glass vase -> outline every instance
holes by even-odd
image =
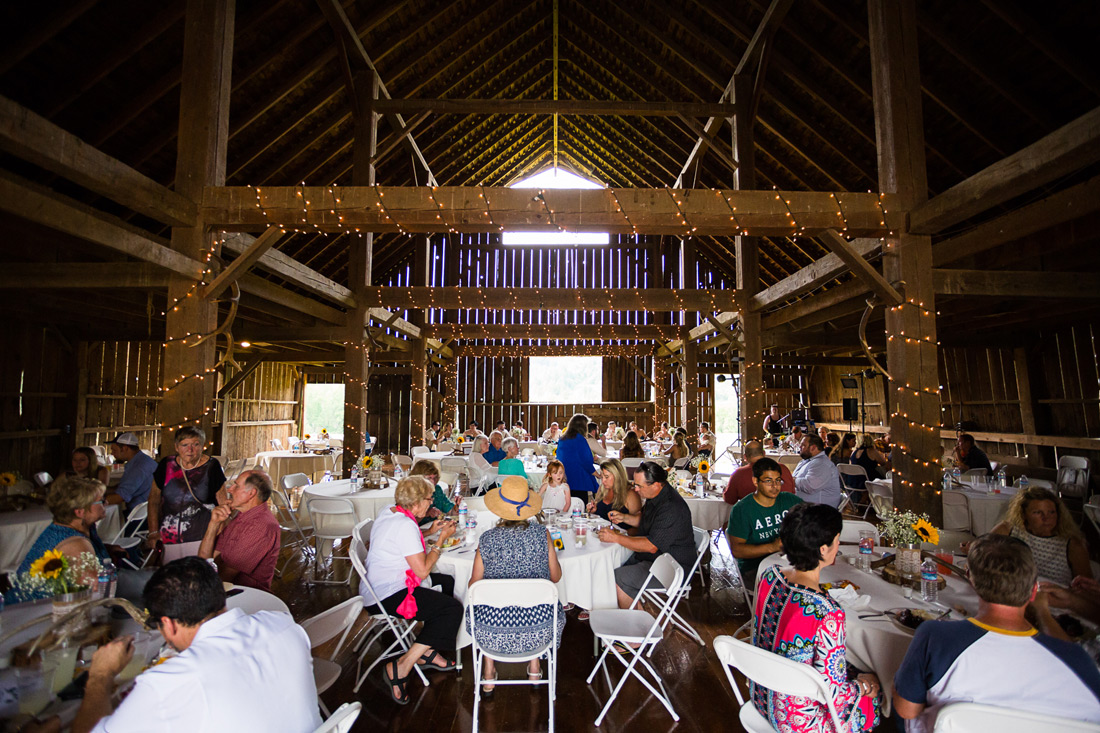
[[[896,547],[896,559],[895,563],[897,571],[901,577],[907,580],[912,580],[920,576],[921,552],[921,544],[903,544],[899,543]]]

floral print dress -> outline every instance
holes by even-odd
[[[784,733],[859,733],[872,730],[879,722],[881,699],[860,695],[858,682],[848,680],[845,653],[845,615],[843,609],[826,594],[788,581],[776,566],[771,566],[760,576],[756,598],[756,622],[753,638],[754,645],[798,662],[811,665],[826,681],[843,731],[835,731],[827,706],[807,698],[780,694],[755,684],[750,687],[753,704],[775,729]]]
[[[201,541],[208,525],[218,490],[225,484],[226,478],[218,461],[213,458],[202,464],[186,471],[178,464],[176,456],[163,458],[154,474],[154,480],[162,494],[160,529],[161,540],[165,545]]]

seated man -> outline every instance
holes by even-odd
[[[712,457],[717,438],[711,430],[708,422],[701,422],[698,431],[698,455],[708,457]]]
[[[249,470],[241,473],[227,489],[228,504],[215,507],[198,552],[200,558],[215,560],[222,581],[269,591],[276,567],[281,544],[281,529],[268,504],[273,489],[270,477],[261,470]],[[234,510],[236,515],[229,519]]]
[[[724,493],[725,502],[734,505],[757,490],[753,470],[754,464],[766,455],[763,445],[760,441],[752,440],[745,444],[743,452],[743,458],[747,463],[734,471],[730,478]],[[795,483],[789,468],[782,464],[778,464],[782,478],[782,491],[791,493],[795,493]]]
[[[595,458],[606,458],[607,451],[599,431],[597,422],[588,422],[588,434],[586,439]]]
[[[189,731],[240,733],[244,731],[285,731],[289,733],[308,733],[321,725],[308,636],[289,614],[263,611],[250,615],[239,609],[228,610],[221,579],[205,560],[191,556],[169,563],[154,574],[144,590],[144,604],[163,637],[180,654],[138,676],[132,690],[112,715],[110,702],[116,676],[133,656],[132,638],[126,636],[100,647],[93,656],[83,700],[72,726],[74,733],[94,730],[103,733]]]
[[[992,467],[987,455],[975,445],[973,436],[964,433],[958,437],[954,455],[956,465],[964,472],[976,469],[984,469],[987,475],[992,474]]]
[[[657,463],[643,462],[634,473],[633,487],[645,501],[639,514],[626,514],[612,510],[608,516],[613,524],[625,523],[628,527],[628,536],[623,536],[607,527],[599,532],[601,542],[620,544],[634,553],[624,565],[615,570],[616,588],[619,608],[628,608],[646,580],[652,563],[660,554],[670,554],[688,573],[695,562],[696,554],[690,510],[678,492],[667,483],[667,471]]]
[[[116,461],[126,463],[123,475],[118,485],[103,497],[107,504],[124,504],[128,510],[141,503],[147,501],[152,487],[153,477],[158,462],[140,450],[138,437],[132,432],[123,432],[109,443],[111,452]]]
[[[608,421],[606,431],[604,435],[605,440],[612,441],[623,440],[625,436],[625,430],[614,421]]]
[[[727,528],[727,533],[732,554],[737,559],[743,580],[747,588],[754,584],[758,567],[763,557],[782,550],[779,532],[782,520],[791,507],[803,502],[795,494],[782,491],[785,483],[779,463],[770,458],[760,457],[751,464],[752,479],[756,491],[740,500],[731,511]]]
[[[795,426],[791,434],[781,443],[781,449],[796,452],[800,452],[805,435],[801,426]]]
[[[436,420],[431,423],[430,428],[424,432],[424,445],[433,450],[440,439],[439,432],[441,425],[440,421]]]
[[[503,449],[502,444],[504,437],[503,431],[494,430],[489,437],[490,446],[484,455],[485,461],[494,466],[498,465],[500,461],[506,457],[506,453]]]
[[[1016,538],[989,534],[975,541],[968,554],[969,575],[980,600],[978,614],[967,620],[926,622],[920,626],[896,675],[893,703],[896,714],[909,721],[907,729],[910,733],[932,732],[940,709],[954,702],[971,702],[1009,709],[1100,723],[1100,672],[1083,648],[1040,634],[1025,618],[1025,609],[1036,597],[1038,572],[1030,547]]]
[[[556,421],[551,423],[550,427],[542,433],[541,440],[548,442],[557,442],[561,437],[561,432],[559,424]]]
[[[803,460],[795,468],[793,474],[797,494],[804,502],[825,504],[838,509],[841,499],[841,479],[838,469],[823,449],[824,443],[818,435],[808,435],[803,440],[800,455]]]

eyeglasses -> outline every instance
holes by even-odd
[[[105,505],[105,501],[103,500],[99,500],[91,503],[93,504],[89,505],[92,506],[101,505],[99,506]]]
[[[770,486],[781,485],[783,482],[782,478],[777,479],[765,478],[757,479],[757,483]]]

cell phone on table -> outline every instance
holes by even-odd
[[[244,588],[234,588],[226,592],[226,598],[231,597],[240,594],[244,592]]]

